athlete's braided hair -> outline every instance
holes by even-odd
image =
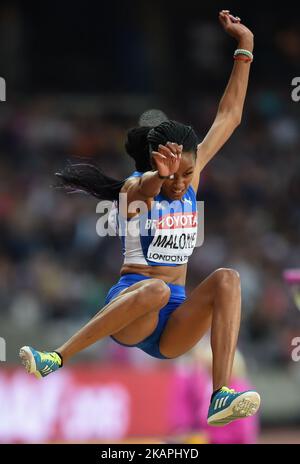
[[[157,151],[159,143],[165,145],[168,141],[183,145],[183,152],[192,152],[196,158],[196,151],[198,140],[197,136],[192,127],[183,124],[176,121],[168,120],[162,122],[155,127],[144,126],[131,129],[128,131],[125,146],[127,154],[134,159],[136,170],[142,172],[152,171],[153,167],[151,163],[151,153],[153,150]],[[70,191],[82,191],[102,199],[113,200],[117,199],[125,180],[117,180],[105,175],[100,168],[92,164],[77,163],[68,165],[61,171],[56,174],[62,183],[56,187],[61,187],[66,188]]]
[[[177,143],[179,145],[183,145],[183,152],[192,152],[196,157],[196,152],[198,140],[195,132],[192,127],[183,124],[176,121],[168,120],[170,121],[165,121],[155,127],[140,127],[129,130],[125,146],[127,153],[135,160],[136,170],[141,172],[145,172],[153,169],[151,162],[151,158],[150,154],[153,150],[157,151],[159,144],[165,145],[168,141]]]

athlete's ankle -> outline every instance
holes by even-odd
[[[224,386],[221,387],[213,391],[213,393],[212,393],[210,402],[212,402],[216,394],[218,394]]]
[[[64,363],[63,358],[63,357],[60,352],[59,352],[55,350],[54,352],[58,355],[61,361],[60,369],[61,368],[62,368]]]

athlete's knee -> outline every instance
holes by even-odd
[[[145,305],[153,305],[162,307],[168,303],[170,296],[170,289],[166,283],[162,280],[153,278],[154,279],[149,279],[141,289],[140,293]]]
[[[240,277],[239,273],[235,270],[230,268],[218,268],[214,273],[214,275],[216,283],[218,289],[225,290],[234,289],[232,288],[240,289]]]

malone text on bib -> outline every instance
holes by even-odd
[[[150,220],[146,227],[150,228],[155,227],[155,234],[151,243],[148,248],[147,259],[154,262],[165,264],[171,263],[178,264],[185,264],[192,253],[196,243],[197,237],[197,212],[190,212],[188,213],[175,213],[163,216],[159,220]]]

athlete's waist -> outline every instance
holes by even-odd
[[[135,264],[130,264],[124,263],[122,267],[120,272],[121,276],[129,274],[134,274],[143,276],[149,278],[155,278],[163,280],[166,283],[168,283],[181,286],[185,286],[187,269],[187,265],[186,264],[179,266],[170,266],[164,265],[160,266],[158,265],[154,266]]]
[[[127,273],[129,274],[125,274],[120,277],[119,282],[128,285],[133,285],[134,283],[153,278],[151,277],[145,276],[141,274],[131,273]],[[180,285],[171,283],[169,282],[165,282],[169,287],[171,291],[173,296],[184,297],[186,296],[185,287],[184,285]]]

